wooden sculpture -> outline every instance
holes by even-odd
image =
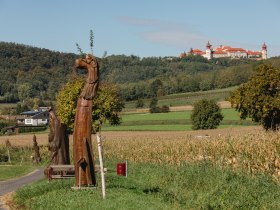
[[[67,131],[67,127],[65,124],[61,123],[55,113],[51,108],[49,111],[49,125],[50,131],[48,141],[49,141],[48,146],[49,151],[51,151],[50,165],[65,165],[70,164],[69,147],[69,137]]]
[[[32,148],[34,151],[34,155],[32,159],[33,163],[38,164],[41,160],[40,149],[38,145],[36,136],[34,133],[33,138],[33,148]]]
[[[79,69],[86,69],[88,73],[86,83],[81,93],[77,103],[76,113],[74,126],[73,141],[73,154],[75,170],[75,183],[76,187],[94,185],[96,184],[96,180],[94,170],[94,159],[92,149],[91,135],[92,121],[92,99],[96,96],[98,88],[99,82],[99,67],[96,58],[89,54],[83,59],[77,59],[75,62],[75,67]]]

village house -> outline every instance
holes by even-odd
[[[16,117],[17,123],[19,125],[28,125],[32,126],[47,125],[48,123],[49,114],[48,113],[48,108],[46,107],[41,107],[37,110],[28,111],[20,113],[21,114]]]

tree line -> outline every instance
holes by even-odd
[[[98,58],[100,65],[101,81],[119,86],[119,96],[125,100],[135,100],[143,98],[150,98],[175,93],[200,91],[223,88],[238,85],[247,81],[253,75],[255,67],[265,61],[254,61],[246,59],[239,60],[225,59],[214,59],[209,61],[201,56],[190,56],[182,59],[178,58],[152,57],[142,58],[133,55],[129,56],[123,55],[113,55],[103,58]],[[58,93],[62,86],[68,82],[73,70],[74,60],[80,56],[76,54],[56,52],[44,49],[13,43],[0,42],[0,102],[23,102],[27,103],[29,107],[42,105],[47,102],[55,101]],[[280,57],[268,60],[273,63],[280,66]]]

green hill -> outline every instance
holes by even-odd
[[[254,61],[246,59],[241,60],[221,59],[207,60],[200,56],[191,56],[182,59],[178,58],[169,59],[169,58],[154,57],[140,58],[136,56],[112,55],[102,59],[98,58],[100,63],[101,81],[116,84],[120,87],[119,95],[126,101],[135,100],[139,98],[150,98],[155,96],[159,97],[168,95],[181,93],[212,90],[230,87],[246,82],[253,73],[253,69],[264,61]],[[59,90],[68,80],[73,70],[73,64],[78,55],[69,53],[56,52],[45,49],[13,43],[0,42],[0,102],[9,102],[27,101],[28,98],[35,99],[41,103],[48,101],[54,101]],[[266,61],[271,62],[275,65],[280,65],[280,58],[276,57]]]

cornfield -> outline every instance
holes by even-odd
[[[137,162],[159,164],[170,164],[179,166],[187,162],[205,161],[209,161],[221,167],[230,167],[235,170],[242,170],[248,173],[253,174],[260,172],[263,172],[268,174],[278,181],[280,181],[280,133],[267,132],[263,131],[255,131],[245,135],[225,136],[218,136],[213,138],[206,136],[200,136],[196,137],[189,135],[180,138],[172,139],[167,139],[163,137],[153,138],[146,138],[146,139],[134,137],[129,138],[117,138],[105,140],[103,145],[104,155],[104,159],[110,159],[127,160],[133,163]]]
[[[200,135],[196,132],[107,132],[101,133],[104,140],[103,145],[103,150],[104,160],[117,160],[122,161],[127,160],[131,163],[144,163],[182,165],[186,163],[201,161],[209,161],[217,165],[222,168],[229,167],[235,170],[242,170],[250,174],[255,174],[259,172],[270,174],[276,180],[280,183],[280,132],[268,132],[264,131],[258,127],[240,128],[232,129],[231,133],[229,129],[219,130],[198,131]],[[12,161],[16,159],[28,161],[33,152],[32,149],[32,135],[28,136],[11,136],[0,138],[0,151],[2,154],[6,153],[6,149],[4,145],[5,140],[9,139],[12,145],[11,151]],[[47,141],[47,134],[41,135],[36,136],[40,147],[41,154],[44,163],[48,163],[49,155],[46,145]],[[94,154],[96,161],[98,159],[95,138],[93,135]],[[24,141],[23,137],[28,140],[29,144],[19,145]],[[71,143],[73,138],[70,138]]]

